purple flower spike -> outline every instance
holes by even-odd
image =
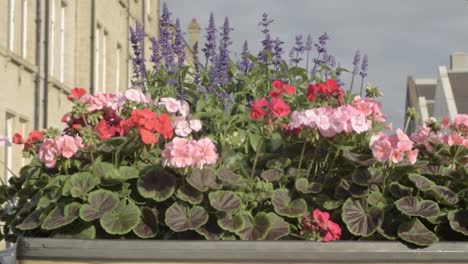
[[[229,73],[228,74],[229,66],[229,60],[230,60],[228,47],[232,44],[230,37],[230,33],[233,29],[229,25],[229,20],[226,16],[222,29],[222,32],[220,33],[221,37],[219,49],[219,54],[215,58],[215,63],[211,73],[212,83],[213,85],[226,86],[229,84],[230,80]]]
[[[167,5],[164,1],[160,20],[159,31],[159,47],[161,54],[162,58],[164,59],[164,63],[165,67],[168,72],[174,72],[174,51],[172,45],[172,34],[169,28],[172,23],[170,18],[171,14],[168,9]]]
[[[353,86],[355,77],[358,73],[359,65],[361,58],[360,52],[361,51],[357,50],[354,57],[353,64],[352,78],[350,88],[350,93],[352,93]]]
[[[130,28],[130,39],[133,50],[134,55],[133,64],[133,79],[137,85],[144,85],[144,81],[146,77],[146,71],[144,55],[143,50],[144,52],[144,34],[142,26],[139,22],[137,22],[135,28]]]
[[[156,38],[152,37],[151,40],[152,45],[151,50],[152,50],[152,54],[150,58],[150,61],[153,62],[153,67],[155,71],[158,71],[160,69],[160,65],[162,58],[160,51],[158,40]]]
[[[239,60],[236,65],[239,71],[243,72],[244,74],[248,74],[253,66],[251,62],[250,63],[249,55],[248,44],[246,40],[243,45],[240,62]]]
[[[206,39],[205,46],[202,50],[204,53],[206,61],[205,65],[205,69],[208,65],[208,62],[211,61],[213,66],[216,54],[216,34],[217,30],[216,27],[213,13],[210,13],[209,24],[207,28],[205,28],[207,33],[206,33],[205,37]]]
[[[366,53],[363,57],[361,68],[360,75],[362,79],[361,82],[361,87],[360,94],[362,97],[362,93],[364,85],[364,80],[367,75],[368,65],[368,58]]]
[[[175,27],[175,35],[173,47],[174,52],[177,56],[177,66],[179,67],[183,66],[185,59],[185,46],[183,40],[183,34],[181,28],[179,19],[177,17]]]
[[[282,55],[284,52],[283,53],[283,49],[281,46],[284,42],[282,41],[278,38],[276,38],[274,42],[273,55],[273,63],[275,70],[275,72],[278,72],[279,68],[279,65],[283,62]]]
[[[198,56],[198,42],[196,42],[193,47],[192,50],[193,60],[194,66],[194,70],[193,74],[194,82],[197,86],[197,87],[199,86],[201,82],[200,77],[200,64]]]
[[[262,16],[262,20],[259,22],[259,26],[263,27],[262,31],[260,31],[264,34],[265,38],[266,39],[262,40],[262,45],[263,49],[259,52],[258,57],[258,63],[261,64],[267,64],[267,54],[272,53],[273,46],[274,42],[272,38],[271,37],[269,30],[269,25],[274,21],[268,18],[268,14],[264,13]]]

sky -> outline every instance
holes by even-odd
[[[202,43],[210,12],[214,12],[216,24],[220,27],[227,15],[234,30],[232,34],[233,44],[233,57],[240,52],[242,43],[247,39],[251,53],[258,54],[262,37],[258,23],[265,11],[274,22],[271,26],[272,37],[278,37],[285,42],[285,57],[287,57],[297,35],[301,34],[305,36],[310,33],[314,40],[325,31],[331,37],[327,45],[329,53],[334,55],[344,68],[351,69],[354,53],[358,49],[369,57],[369,65],[368,76],[365,82],[378,85],[385,96],[381,98],[385,112],[395,127],[403,127],[406,95],[406,84],[408,76],[419,78],[436,78],[439,65],[449,65],[449,54],[459,51],[468,52],[468,0],[309,0],[168,0],[167,3],[174,17],[179,17],[183,26],[187,27],[192,18],[197,18],[202,28]],[[343,79],[349,87],[349,77]]]

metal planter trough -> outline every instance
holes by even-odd
[[[468,242],[441,242],[426,248],[410,248],[398,242],[378,242],[374,241],[358,242],[345,241],[341,242],[325,243],[302,241],[189,241],[97,240],[60,239],[42,238],[21,238],[17,245],[17,254],[18,264],[42,264],[65,263],[73,264],[96,263],[118,264],[141,263],[218,263],[222,264],[235,263],[365,263],[468,263]]]

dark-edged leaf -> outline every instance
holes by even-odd
[[[372,155],[365,154],[361,154],[353,153],[349,151],[344,151],[343,153],[343,157],[348,160],[355,164],[360,166],[369,167],[375,163],[375,160]]]
[[[148,207],[145,206],[140,208],[141,215],[140,216],[140,220],[136,227],[133,228],[133,232],[138,236],[141,238],[151,238],[156,236],[158,231],[158,223],[157,212],[155,209]]]
[[[140,220],[140,209],[132,202],[126,202],[123,200],[118,203],[117,207],[113,210],[104,214],[99,221],[102,227],[107,233],[115,235],[121,235],[125,234],[129,232],[139,224]]]
[[[392,210],[384,212],[384,215],[383,220],[379,227],[378,226],[377,232],[384,237],[390,240],[396,240],[398,237],[398,228],[401,223],[404,220],[403,217],[406,217],[395,210],[397,209],[392,209]]]
[[[36,210],[31,213],[24,219],[22,223],[16,226],[17,229],[24,230],[31,230],[37,228],[42,225],[43,222],[46,216],[44,208],[43,208]]]
[[[176,182],[173,174],[167,170],[159,166],[152,166],[145,169],[142,173],[142,177],[138,179],[137,184],[137,188],[141,196],[152,199],[158,202],[164,201],[171,197],[175,190],[175,186]]]
[[[220,240],[223,234],[223,230],[220,228],[216,222],[216,217],[212,216],[211,215],[207,223],[199,228],[198,227],[195,231],[199,234],[205,237],[206,240]]]
[[[186,179],[189,184],[198,190],[202,192],[206,192],[207,191],[211,188],[212,189],[217,189],[220,187],[218,183],[217,185],[215,171],[214,173],[213,169],[207,168],[201,170],[197,168],[195,168]]]
[[[309,183],[307,179],[305,178],[298,178],[295,182],[295,188],[300,192],[305,194],[314,193],[319,193],[322,191],[323,187],[323,185],[317,182],[315,182]]]
[[[466,236],[468,236],[468,209],[460,209],[462,210],[451,211],[448,213],[447,218],[449,221],[450,226],[453,230],[462,234]]]
[[[185,185],[180,186],[176,192],[176,197],[191,204],[198,204],[202,202],[203,200],[203,193],[202,193],[188,184],[183,184]]]
[[[244,222],[243,228],[235,233],[243,240],[264,240],[268,234],[271,227],[271,223],[269,219],[267,214],[262,212],[257,214],[254,219],[250,214],[246,213],[243,214]]]
[[[102,185],[109,186],[119,184],[125,181],[126,179],[121,176],[118,169],[115,168],[113,164],[104,162],[96,162],[94,166],[95,170],[95,174],[99,177]]]
[[[283,173],[281,170],[277,169],[270,169],[266,170],[261,173],[261,177],[266,180],[270,182],[274,182],[278,181],[281,177],[282,175],[283,177]]]
[[[383,194],[379,191],[373,191],[372,193],[371,191],[367,197],[367,201],[369,205],[381,208],[383,209],[384,208],[386,204],[386,200]]]
[[[353,183],[351,183],[351,184],[348,191],[353,197],[358,198],[364,197],[368,195],[369,193],[369,187],[365,186],[358,185]]]
[[[306,169],[298,169],[293,167],[289,167],[287,171],[286,176],[290,178],[295,178],[299,175],[308,176],[308,170]]]
[[[211,192],[208,196],[211,206],[217,210],[221,211],[230,212],[239,209],[241,205],[241,199],[231,191],[216,191],[215,192]]]
[[[171,230],[176,232],[180,232],[188,230],[194,230],[204,225],[208,220],[208,215],[206,211],[203,207],[199,206],[195,206],[191,208],[184,204],[180,202],[175,202],[166,210],[165,215],[165,222]]]
[[[417,218],[413,218],[413,219],[400,225],[398,229],[398,236],[402,239],[410,243],[421,246],[428,246],[438,241],[438,237],[432,232],[422,223]]]
[[[344,200],[334,200],[328,199],[330,200],[325,200],[322,204],[323,207],[327,210],[333,210],[340,207],[344,202]]]
[[[285,221],[282,217],[279,216],[274,213],[268,213],[267,216],[271,222],[271,226],[265,239],[266,240],[277,240],[285,236],[287,236],[290,232],[290,228],[289,223]]]
[[[139,178],[139,172],[137,168],[128,166],[121,166],[119,169],[120,176],[125,179],[129,180],[130,179]]]
[[[52,230],[70,224],[78,218],[79,211],[81,204],[76,202],[63,206],[55,207],[47,216],[41,226],[42,229],[48,230]]]
[[[65,230],[58,230],[52,235],[54,238],[69,239],[95,239],[96,237],[96,229],[94,225],[81,223],[79,224],[75,224]]]
[[[369,182],[372,184],[379,184],[383,183],[383,182],[385,178],[385,174],[383,170],[384,169],[378,168],[369,168],[367,169],[371,175],[371,178]]]
[[[425,200],[419,201],[416,197],[408,196],[400,199],[395,202],[397,209],[403,213],[409,216],[419,216],[425,218],[434,217],[438,215],[440,211],[438,204],[436,202],[429,200]]]
[[[421,175],[417,174],[412,174],[408,175],[408,177],[415,185],[419,190],[423,191],[427,191],[431,189],[435,184],[434,182]]]
[[[351,188],[351,184],[348,180],[344,179],[341,179],[339,183],[335,188],[334,193],[334,197],[338,199],[342,199],[344,200],[348,198],[351,194],[349,192],[350,186]]]
[[[398,198],[396,199],[411,195],[413,191],[413,188],[402,185],[400,183],[396,182],[392,182],[389,186],[389,191],[393,197]]]
[[[285,216],[292,218],[298,217],[302,216],[307,213],[307,204],[305,200],[301,198],[294,200],[292,200],[290,191],[287,189],[278,189],[273,191],[271,200],[274,207],[276,213],[280,215]]]
[[[220,180],[225,184],[227,183],[228,184],[234,186],[239,185],[241,180],[241,175],[235,173],[231,170],[227,168],[222,168],[218,170],[217,175]]]
[[[217,219],[217,224],[223,229],[230,232],[236,232],[242,228],[244,224],[244,219],[243,215],[239,214],[237,214],[233,215],[232,213],[228,212],[218,212],[216,213]]]
[[[355,184],[362,186],[366,186],[370,185],[372,176],[370,172],[366,169],[368,168],[359,167],[357,168],[356,168],[352,174],[352,179]]]
[[[89,194],[88,199],[89,204],[83,204],[79,211],[79,215],[81,219],[88,222],[101,218],[104,214],[113,210],[117,207],[119,200],[118,195],[110,191],[101,189],[94,191]]]
[[[64,195],[70,195],[75,198],[78,197],[82,197],[90,191],[99,184],[99,178],[95,175],[90,172],[82,172],[71,175],[65,183],[61,193]]]
[[[375,232],[383,218],[383,209],[376,207],[368,207],[364,199],[355,199],[349,198],[344,202],[342,209],[342,218],[348,229],[350,233],[359,236],[369,236]]]
[[[459,200],[457,194],[449,189],[449,188],[443,186],[435,185],[436,186],[432,186],[430,190],[433,195],[435,196],[438,201],[446,205],[451,206],[456,204]]]

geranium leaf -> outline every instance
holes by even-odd
[[[136,227],[133,228],[133,232],[138,236],[141,238],[151,238],[156,236],[157,235],[158,227],[158,223],[157,212],[155,209],[148,207],[145,206],[140,208],[141,215],[140,216],[140,220]]]
[[[287,222],[281,217],[274,213],[268,213],[267,216],[271,222],[271,226],[265,239],[266,240],[277,240],[285,236],[289,235],[290,231],[290,227],[288,222]]]
[[[228,185],[235,186],[240,184],[241,179],[241,175],[235,173],[231,170],[227,168],[222,168],[217,171],[217,177],[225,184],[227,183]]]
[[[114,235],[122,235],[127,233],[137,226],[140,221],[140,209],[132,202],[126,202],[123,200],[118,203],[116,208],[106,213],[101,217],[99,222],[104,230],[108,233]]]
[[[125,181],[126,179],[121,176],[118,169],[115,168],[113,164],[104,162],[96,162],[94,168],[95,166],[95,173],[100,179],[102,185],[109,186],[119,184]]]
[[[267,161],[266,166],[267,168],[272,169],[280,169],[282,170],[289,166],[292,162],[291,159],[290,159],[286,157],[281,157],[279,158],[278,158]]]
[[[451,206],[456,204],[459,200],[457,194],[449,189],[449,188],[443,186],[435,185],[436,186],[432,186],[430,190],[433,195],[435,196],[438,201],[446,205]]]
[[[223,230],[220,228],[216,222],[216,218],[213,216],[211,216],[206,224],[195,230],[197,233],[205,237],[205,239],[210,240],[220,240],[223,234]]]
[[[398,229],[398,236],[402,239],[413,244],[421,246],[428,246],[438,241],[438,237],[425,226],[417,218],[413,218],[413,219],[400,225]]]
[[[315,182],[309,183],[307,179],[305,178],[300,178],[295,181],[295,189],[304,194],[315,193],[319,193],[322,191],[323,187],[323,185],[319,183]]]
[[[52,230],[70,224],[78,218],[79,211],[81,204],[75,202],[72,203],[64,206],[59,206],[54,208],[47,216],[41,226],[42,229],[48,230]]]
[[[241,199],[231,191],[216,191],[215,192],[211,192],[208,196],[211,206],[217,210],[220,211],[230,212],[239,209],[241,205]]]
[[[242,214],[234,214],[234,215],[230,212],[218,212],[216,213],[217,217],[217,224],[223,229],[230,232],[236,232],[242,228],[244,224],[244,218]]]
[[[358,185],[352,182],[348,190],[348,192],[355,198],[361,198],[367,196],[369,193],[369,187],[365,186]]]
[[[137,184],[137,188],[141,196],[152,199],[158,202],[164,201],[171,197],[175,190],[175,178],[173,174],[167,170],[159,166],[152,166],[147,168],[142,172],[142,176],[138,179]]]
[[[191,185],[185,184],[181,186],[180,186],[176,192],[176,197],[184,201],[188,202],[192,204],[200,204],[203,200],[203,193],[194,188]]]
[[[462,209],[458,210],[450,211],[447,216],[448,219],[451,227],[454,231],[458,232],[466,236],[468,236],[468,209]]]
[[[80,223],[81,224],[76,224],[72,225],[72,227],[66,230],[60,230],[60,229],[52,235],[54,238],[71,239],[95,239],[96,237],[96,229],[94,225],[90,224],[86,224]]]
[[[269,219],[267,214],[262,212],[263,213],[259,213],[254,217],[247,213],[243,214],[244,222],[243,228],[235,233],[243,240],[264,240],[268,234],[271,227],[271,223]]]
[[[274,207],[276,213],[280,215],[285,216],[292,218],[299,217],[307,213],[307,204],[305,200],[301,198],[292,201],[291,195],[288,189],[278,189],[273,192],[271,200]]]
[[[47,214],[44,213],[45,209],[44,208],[40,208],[31,212],[23,221],[22,223],[16,226],[17,229],[24,230],[30,230],[40,227],[43,222]]]
[[[208,220],[208,215],[205,209],[201,206],[197,206],[190,208],[186,205],[180,202],[175,202],[166,210],[165,215],[165,222],[171,230],[176,232],[180,232],[188,230],[194,230],[204,225]]]
[[[90,172],[81,172],[72,175],[67,179],[62,190],[62,194],[66,196],[70,195],[75,198],[78,197],[82,197],[90,191],[99,184],[99,178]]]
[[[107,190],[97,190],[89,193],[88,200],[89,204],[83,204],[79,210],[79,214],[80,218],[87,222],[95,220],[101,218],[104,214],[113,210],[117,207],[119,200],[117,194]]]
[[[386,204],[386,201],[384,195],[379,191],[372,191],[367,197],[367,201],[369,205],[381,208],[384,208]]]
[[[135,167],[125,166],[121,166],[119,169],[120,176],[125,179],[127,180],[137,178],[139,178],[139,171]]]
[[[423,191],[427,191],[431,189],[435,184],[434,182],[421,175],[417,174],[410,174],[408,177],[415,185],[419,190]]]
[[[434,217],[438,215],[440,211],[438,204],[434,201],[426,200],[419,201],[416,197],[408,196],[402,198],[395,202],[395,204],[398,210],[409,216],[419,216],[425,218]]]
[[[367,169],[368,168],[359,167],[357,168],[356,168],[352,174],[352,179],[355,184],[362,186],[368,186],[371,182],[372,175],[371,174]]]
[[[266,180],[270,182],[274,182],[278,181],[281,177],[282,175],[283,177],[283,173],[281,170],[277,169],[270,169],[266,170],[261,173],[261,177]]]
[[[342,218],[348,229],[350,233],[359,236],[369,236],[374,233],[379,226],[380,221],[382,220],[383,214],[383,210],[377,207],[368,207],[364,199],[354,199],[350,198],[343,204],[342,211]]]
[[[355,164],[360,166],[369,167],[374,164],[376,160],[374,159],[372,155],[362,154],[353,153],[349,151],[343,151],[343,157],[348,160]]]
[[[411,195],[413,191],[413,188],[402,185],[401,184],[397,182],[394,182],[389,185],[389,191],[392,195],[392,196],[396,198],[400,198]]]
[[[192,172],[186,179],[189,184],[198,190],[202,192],[206,192],[207,191],[211,188],[212,189],[218,189],[220,186],[216,182],[216,175],[212,169],[208,168],[206,168],[202,170],[195,168]]]

